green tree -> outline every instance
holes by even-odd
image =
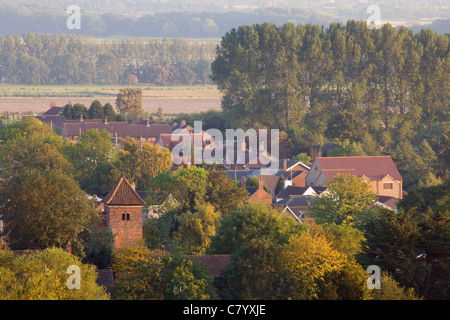
[[[200,300],[213,298],[214,294],[212,290],[212,280],[206,268],[192,258],[187,258],[177,254],[168,254],[157,250],[152,251],[145,247],[141,245],[116,249],[114,253],[113,264],[113,269],[116,279],[113,289],[112,298],[119,300],[175,300],[179,299],[186,300]]]
[[[364,224],[364,235],[366,239],[363,246],[363,254],[360,260],[363,265],[378,265],[381,270],[388,272],[403,286],[418,288],[420,283],[423,283],[427,272],[427,268],[417,257],[423,252],[419,245],[420,241],[420,232],[418,224],[414,217],[414,210],[405,211],[401,210],[396,214],[390,210],[384,209],[379,209],[379,211],[374,213]]]
[[[341,141],[338,139],[333,139],[332,144],[333,148],[327,152],[328,156],[334,157],[345,156],[365,156],[366,154],[363,150],[363,148],[361,144],[356,142],[350,142],[349,138],[344,140],[345,141]]]
[[[206,197],[207,195],[207,201],[213,205],[216,211],[220,212],[223,215],[229,214],[233,211],[237,209],[244,204],[248,197],[248,193],[243,189],[238,187],[232,180],[228,178],[227,174],[221,170],[210,170],[208,174],[209,181],[210,183],[207,188]]]
[[[320,224],[324,223],[347,224],[352,224],[362,217],[366,214],[370,206],[374,204],[377,199],[377,195],[372,191],[370,187],[363,179],[352,175],[339,174],[334,177],[332,181],[327,182],[327,191],[319,195],[311,208],[311,211],[315,221]]]
[[[80,235],[81,241],[84,248],[84,257],[82,260],[83,263],[87,263],[96,265],[98,269],[105,269],[111,267],[111,261],[113,253],[113,246],[115,237],[111,229],[107,228],[99,228],[97,224],[93,224],[90,228],[84,231]]]
[[[103,107],[101,103],[97,100],[94,100],[91,104],[89,110],[88,109],[88,114],[90,119],[103,119]],[[113,121],[112,119],[111,121]]]
[[[284,177],[285,176],[281,175],[280,176],[278,179],[275,189],[274,194],[276,195],[284,189]]]
[[[298,235],[304,231],[305,227],[291,219],[281,218],[279,212],[265,205],[257,204],[249,204],[239,208],[229,215],[223,217],[220,225],[214,238],[213,236],[209,252],[217,254],[230,254],[236,252],[247,243],[254,239],[271,244],[282,244],[287,243],[290,237]]]
[[[111,134],[106,130],[91,129],[80,135],[79,140],[76,144],[68,144],[65,149],[66,156],[72,164],[74,169],[74,175],[79,183],[81,188],[87,192],[92,194],[103,195],[108,192],[105,188],[112,188],[111,183],[116,183],[119,176],[119,172],[116,168],[116,164],[118,160],[117,148],[113,147]]]
[[[365,283],[367,276],[361,266],[348,260],[345,256],[333,249],[328,241],[323,235],[303,232],[291,237],[285,244],[279,244],[267,242],[260,238],[253,238],[243,244],[237,252],[232,255],[231,264],[225,267],[215,281],[215,285],[222,299],[272,299],[288,300],[337,299],[364,299],[368,297],[368,290]]]
[[[83,104],[79,103],[75,103],[72,107],[71,112],[71,117],[70,119],[80,120],[83,116],[83,119],[87,119],[88,117],[88,110]]]
[[[205,300],[212,299],[216,296],[213,291],[212,277],[207,270],[207,267],[202,265],[193,258],[183,257],[176,253],[164,257],[164,269],[162,273],[162,281],[165,285],[165,292],[164,296],[166,300]]]
[[[0,197],[3,204],[1,211],[6,225],[5,231],[9,236],[11,247],[15,249],[44,249],[51,246],[64,247],[70,242],[74,245],[79,239],[79,234],[98,220],[98,215],[92,202],[87,198],[87,194],[80,189],[77,182],[59,170],[42,171],[34,169],[29,169],[21,174],[13,177],[7,182],[3,184],[3,192]]]
[[[103,115],[105,118],[106,116],[108,121],[116,121],[116,113],[113,107],[110,103],[106,103],[103,107]]]
[[[28,169],[51,170],[62,170],[68,173],[71,168],[70,164],[64,156],[63,151],[65,143],[63,139],[52,130],[48,124],[45,124],[34,118],[30,117],[1,129],[1,133],[2,139],[0,153],[0,163],[3,170],[3,175],[5,178],[19,174]]]

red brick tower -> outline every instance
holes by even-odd
[[[108,224],[108,227],[112,230],[115,235],[115,242],[114,246],[117,248],[135,244],[143,239],[143,207],[145,203],[135,190],[134,184],[132,185],[127,181],[125,177],[122,177],[116,185],[106,196],[102,201],[104,205]]]

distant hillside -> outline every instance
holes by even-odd
[[[45,33],[59,33],[85,35],[100,37],[172,37],[195,38],[219,38],[231,29],[244,24],[250,25],[258,23],[269,22],[279,25],[289,22],[297,23],[311,23],[327,26],[331,21],[340,22],[346,21],[333,13],[318,10],[300,9],[268,8],[255,10],[254,12],[226,12],[222,13],[208,12],[163,12],[152,15],[147,14],[137,18],[126,15],[117,15],[110,13],[92,13],[81,11],[81,30],[69,30],[65,24],[69,15],[66,11],[55,7],[38,4],[0,3],[0,34],[22,34],[30,32]]]
[[[442,20],[438,20],[433,22],[433,23],[426,25],[413,25],[410,29],[415,32],[419,32],[422,28],[429,28],[438,33],[439,34],[450,34],[450,19],[444,19]]]

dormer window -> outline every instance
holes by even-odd
[[[318,175],[318,170],[316,166],[315,169],[315,175]]]

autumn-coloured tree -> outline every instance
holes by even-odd
[[[177,218],[179,225],[177,233],[179,238],[179,241],[186,252],[190,254],[204,254],[211,243],[211,239],[216,233],[217,228],[219,225],[220,213],[216,212],[213,205],[207,203],[196,205],[193,212],[187,211],[180,214]]]
[[[142,189],[148,188],[151,179],[159,173],[171,168],[172,164],[172,159],[170,151],[166,148],[161,148],[157,145],[150,143],[146,143],[138,141],[133,138],[127,137],[122,140],[123,149],[119,151],[119,168],[128,179],[133,182]]]
[[[117,96],[115,104],[119,113],[127,114],[136,117],[143,113],[142,102],[142,89],[125,88],[120,90]]]
[[[110,295],[105,292],[105,289],[97,284],[97,274],[95,266],[88,264],[84,264],[75,256],[58,248],[49,248],[42,251],[31,252],[25,255],[17,256],[9,250],[0,250],[0,300],[108,300]],[[69,278],[75,272],[68,267],[75,266],[80,269],[79,289],[75,288],[69,289],[68,282],[72,284],[76,281]]]

